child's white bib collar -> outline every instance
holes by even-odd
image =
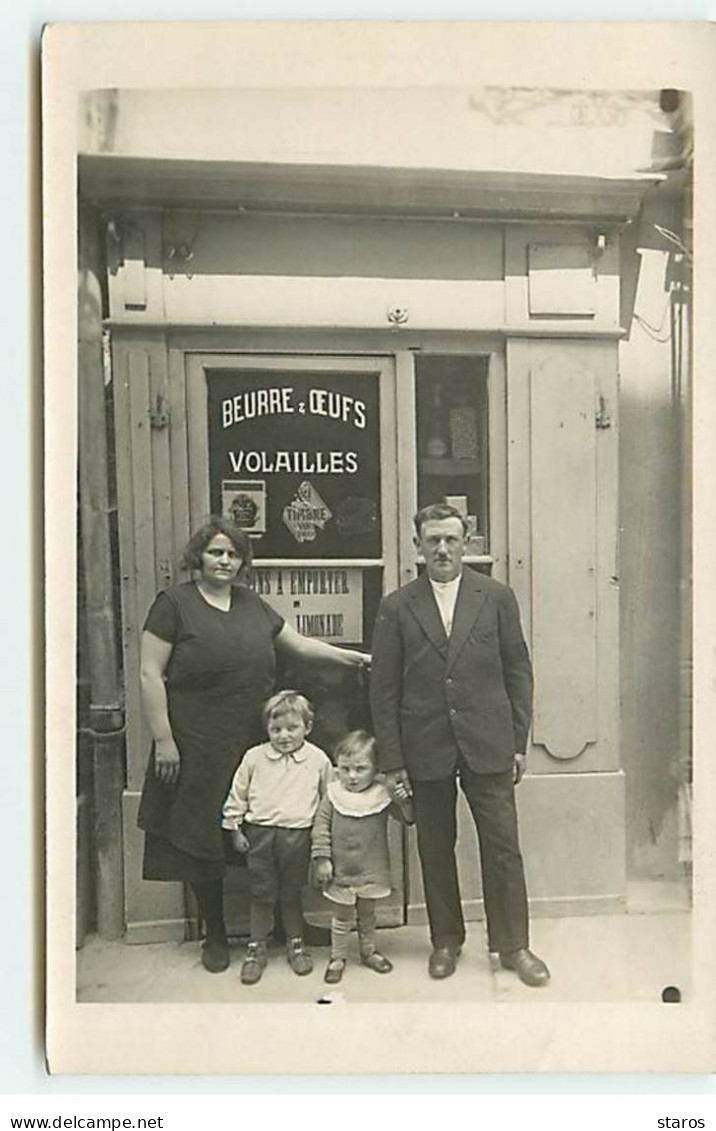
[[[374,782],[366,790],[355,792],[346,789],[338,780],[334,780],[327,786],[327,794],[335,810],[342,815],[360,817],[380,813],[391,804],[391,798],[385,786],[380,782]]]

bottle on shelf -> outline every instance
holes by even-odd
[[[440,384],[436,381],[431,386],[429,398],[429,413],[426,434],[426,455],[431,458],[444,458],[448,452],[448,440],[446,435],[444,410],[443,406],[442,391]]]
[[[472,403],[469,393],[465,392],[458,396],[449,411],[449,429],[451,454],[454,459],[463,460],[477,460],[479,456],[479,440],[477,407]]]

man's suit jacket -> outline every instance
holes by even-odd
[[[531,715],[532,673],[515,596],[509,587],[464,567],[453,618],[451,636],[447,638],[427,573],[382,599],[373,633],[370,687],[371,708],[381,770],[406,769],[415,780],[434,780],[451,776],[460,756],[475,773],[494,773],[511,769],[515,753],[525,752]]]

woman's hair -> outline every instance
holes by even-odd
[[[207,522],[191,537],[184,550],[180,562],[181,568],[187,570],[201,569],[202,561],[202,555],[208,545],[216,535],[223,534],[231,541],[235,549],[242,559],[242,564],[238,576],[243,580],[249,575],[252,557],[252,551],[251,540],[247,534],[230,520],[220,516],[211,516]]]
[[[311,726],[314,720],[314,710],[306,697],[295,690],[287,689],[279,692],[268,699],[265,703],[262,710],[262,718],[265,729],[272,718],[291,712],[295,712],[301,716],[307,728]]]
[[[334,761],[336,765],[341,757],[348,757],[360,754],[367,754],[370,758],[374,767],[377,767],[376,742],[375,737],[364,730],[356,730],[349,733],[339,742],[334,751]]]

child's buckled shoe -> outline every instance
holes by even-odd
[[[259,982],[267,963],[267,946],[265,942],[258,942],[252,941],[248,943],[246,957],[241,967],[240,976],[241,982],[246,985],[252,985]]]
[[[393,968],[392,962],[378,951],[374,951],[371,953],[361,956],[361,964],[378,973],[383,974],[389,973]]]
[[[286,946],[287,960],[293,971],[299,976],[303,976],[311,973],[313,969],[313,961],[311,955],[306,951],[302,937],[296,937],[288,940]]]
[[[329,984],[337,984],[341,981],[346,965],[346,960],[342,958],[331,958],[328,962],[324,976],[324,981]]]

